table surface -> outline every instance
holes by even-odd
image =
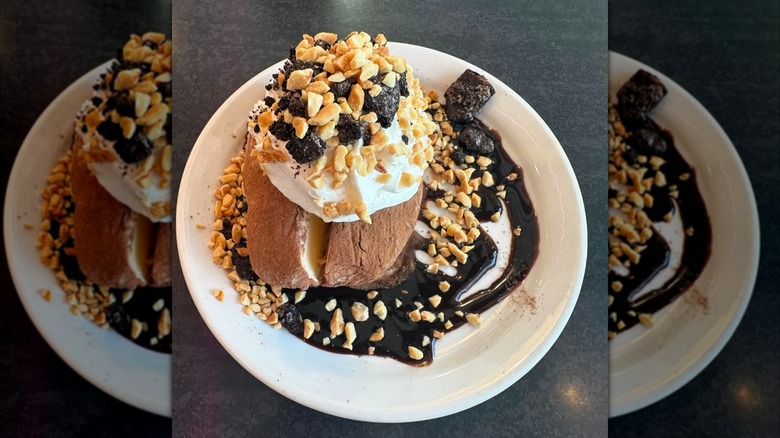
[[[622,0],[609,3],[609,49],[638,60],[662,72],[687,90],[710,112],[723,128],[740,154],[754,189],[761,225],[761,258],[757,280],[750,304],[739,327],[718,357],[696,378],[666,399],[639,411],[609,421],[609,434],[616,436],[767,436],[780,430],[780,341],[779,330],[780,300],[777,293],[780,269],[778,258],[778,186],[780,182],[779,91],[780,56],[779,45],[778,3],[762,1],[719,1],[697,2]]]
[[[102,2],[70,1],[65,9],[60,1],[12,1],[2,0],[0,8],[0,133],[0,185],[4,196],[6,184],[14,158],[27,133],[37,118],[55,97],[76,79],[114,56],[132,33],[143,33],[149,30],[158,30],[171,35],[171,1],[129,3],[111,6]],[[27,315],[13,287],[4,253],[0,249],[0,283],[4,288],[0,297],[0,436],[63,436],[92,434],[118,436],[165,436],[171,433],[171,420],[139,410],[109,396],[82,378],[60,359],[39,334]]]
[[[197,313],[175,260],[174,296],[176,341],[174,348],[174,429],[177,434],[215,433],[224,436],[265,435],[359,436],[436,435],[523,436],[528,434],[606,436],[607,397],[606,298],[606,252],[598,249],[606,248],[606,129],[605,108],[607,80],[606,3],[601,0],[592,4],[569,0],[557,2],[491,2],[474,11],[467,1],[404,2],[312,2],[266,1],[261,5],[242,2],[217,2],[209,8],[197,8],[187,1],[174,2],[174,46],[177,110],[173,113],[177,148],[174,153],[175,172],[181,173],[197,136],[217,108],[240,86],[262,70],[282,59],[304,34],[327,30],[343,35],[352,30],[364,30],[373,35],[382,31],[390,40],[426,46],[459,57],[490,72],[520,94],[541,115],[562,144],[576,172],[585,199],[591,248],[583,290],[569,323],[554,346],[532,371],[500,395],[474,408],[445,418],[412,424],[371,424],[337,418],[300,406],[273,391],[251,376],[220,346]]]

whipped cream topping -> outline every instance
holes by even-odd
[[[141,36],[133,35],[123,48],[121,58],[115,61],[95,85],[92,99],[84,103],[76,118],[76,134],[81,138],[81,146],[99,183],[116,199],[134,211],[144,215],[154,222],[171,222],[171,156],[170,113],[172,101],[171,90],[171,41],[158,33],[148,33]]]
[[[248,142],[254,147],[252,154],[263,163],[264,171],[276,188],[297,205],[328,222],[370,221],[370,215],[377,211],[403,203],[417,193],[424,172],[434,154],[429,137],[436,126],[427,110],[427,102],[411,69],[402,57],[392,56],[385,46],[386,41],[381,34],[373,40],[365,33],[352,33],[346,41],[336,41],[335,34],[306,35],[285,67],[267,87],[265,98],[257,103],[250,114],[248,126]]]

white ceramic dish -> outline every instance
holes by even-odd
[[[105,330],[79,316],[71,314],[62,291],[52,271],[39,262],[38,250],[34,247],[41,220],[41,194],[49,172],[71,144],[74,118],[82,103],[91,97],[92,87],[99,75],[109,67],[111,62],[107,62],[81,77],[59,95],[40,116],[29,132],[16,158],[7,188],[4,213],[4,227],[5,247],[10,269],[17,292],[29,316],[42,336],[64,361],[83,377],[106,393],[133,406],[163,416],[171,416],[171,356],[146,349],[136,345],[112,330]],[[50,303],[44,300],[39,292],[46,288],[53,294]],[[25,229],[24,224],[32,225],[34,229]]]
[[[670,131],[681,154],[696,171],[698,185],[710,218],[712,229],[712,249],[710,259],[694,286],[679,299],[655,315],[653,327],[648,329],[640,325],[618,335],[610,344],[610,416],[615,417],[643,408],[669,395],[690,381],[710,363],[726,344],[738,325],[750,299],[757,271],[760,246],[758,216],[752,188],[739,156],[724,131],[702,105],[672,80],[648,66],[617,53],[609,53],[609,92],[611,97],[640,68],[657,75],[668,89],[668,94],[654,111],[652,117],[662,127]]]
[[[426,90],[442,91],[467,68],[484,73],[498,91],[481,113],[482,120],[502,134],[506,146],[525,173],[527,188],[538,216],[540,229],[539,258],[520,287],[537,300],[535,312],[510,297],[487,313],[480,330],[464,327],[449,334],[437,343],[433,365],[417,369],[386,358],[349,356],[325,352],[297,340],[285,330],[275,330],[262,321],[243,314],[231,282],[212,261],[211,250],[206,246],[213,221],[213,192],[222,170],[243,146],[247,114],[257,100],[264,95],[264,87],[282,64],[271,66],[242,86],[220,107],[202,131],[188,158],[178,197],[176,231],[181,264],[191,296],[205,322],[224,348],[249,372],[281,394],[304,405],[337,416],[366,421],[401,422],[429,419],[461,411],[491,398],[517,381],[543,357],[562,331],[574,307],[582,283],[586,257],[586,227],[584,209],[578,184],[563,150],[545,123],[522,98],[494,77],[461,60],[430,49],[404,44],[389,44],[392,51],[405,56]],[[217,302],[212,293],[219,287],[226,292],[224,302]],[[197,229],[196,224],[207,224],[207,229]]]

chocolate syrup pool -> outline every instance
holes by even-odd
[[[650,193],[654,199],[653,207],[644,209],[652,222],[661,222],[667,213],[680,214],[683,230],[693,229],[693,234],[682,233],[684,240],[680,264],[673,276],[660,287],[644,293],[637,298],[640,291],[661,271],[669,267],[670,246],[661,234],[655,230],[640,258],[640,262],[630,268],[630,272],[624,276],[610,270],[608,276],[609,284],[619,280],[623,287],[619,293],[610,293],[614,300],[609,308],[609,313],[616,312],[616,319],[608,318],[609,331],[617,333],[628,329],[639,323],[638,314],[643,313],[655,313],[672,302],[692,286],[701,273],[709,258],[711,250],[711,226],[704,202],[696,184],[696,174],[676,149],[671,133],[659,127],[659,133],[666,139],[667,151],[658,155],[665,160],[664,169],[668,184],[676,184],[679,189],[676,206],[665,189],[654,186]],[[691,175],[683,181],[678,177],[684,174]],[[649,177],[654,176],[654,171],[650,171],[644,176]]]
[[[150,327],[156,327],[161,314],[153,308],[159,300],[163,300],[163,308],[171,309],[172,301],[172,287],[141,287],[134,290],[131,299],[123,303],[123,298],[126,291],[122,289],[109,289],[109,293],[114,296],[114,302],[104,309],[106,320],[111,328],[121,335],[139,346],[158,352],[170,354],[172,350],[172,335],[165,336],[153,345],[151,341],[156,330],[144,330],[136,338],[132,338],[132,320],[136,320]],[[81,282],[86,280],[86,276],[81,272],[76,257],[67,254],[65,250],[73,245],[72,238],[67,244],[60,248],[60,259],[68,278]],[[53,222],[52,230],[58,230],[57,222]],[[97,291],[97,286],[92,286]]]
[[[471,293],[465,300],[461,298],[485,273],[496,265],[498,249],[492,238],[480,227],[480,237],[475,240],[466,264],[458,264],[456,276],[427,273],[425,264],[415,261],[415,267],[404,281],[394,287],[378,290],[378,295],[372,299],[367,298],[368,291],[342,287],[334,288],[314,287],[308,289],[304,298],[295,305],[302,318],[320,323],[321,329],[305,340],[301,334],[295,335],[313,346],[337,353],[359,355],[368,355],[370,346],[374,348],[373,355],[388,357],[411,365],[422,366],[430,364],[433,359],[435,346],[434,330],[444,333],[462,326],[466,321],[465,314],[483,312],[508,297],[526,276],[537,257],[539,237],[537,218],[523,182],[523,174],[517,163],[513,162],[503,149],[499,134],[482,126],[483,130],[495,141],[496,149],[487,155],[493,162],[488,169],[493,175],[496,185],[505,185],[505,210],[497,194],[496,186],[489,187],[481,186],[476,192],[482,199],[480,207],[470,209],[481,222],[487,221],[495,213],[508,214],[511,230],[518,227],[522,230],[519,236],[509,232],[500,238],[512,239],[509,260],[501,275],[488,288]],[[329,337],[332,312],[326,311],[325,304],[333,299],[342,311],[345,322],[353,322],[357,336],[350,349],[342,347],[346,339],[346,334],[337,336],[324,345],[322,340]],[[368,320],[356,323],[350,311],[354,302],[361,302],[371,310],[378,300],[384,301],[388,316],[382,321],[370,310]],[[432,322],[421,320],[413,323],[407,314],[417,309],[416,301],[438,317]],[[410,346],[423,352],[422,360],[412,360],[407,351]],[[371,334],[381,327],[384,331],[384,338],[377,342],[368,341]],[[441,196],[441,192],[428,191],[422,202],[432,201]],[[443,299],[435,309],[427,299],[437,294]],[[448,281],[451,287],[446,293],[439,289],[440,281]],[[425,251],[431,240],[421,239],[421,246],[415,249]],[[285,293],[292,298],[297,290],[285,289]],[[506,178],[511,173],[517,174],[517,179],[511,181]],[[483,172],[477,168],[472,177],[479,177]],[[234,248],[233,259],[240,257]],[[426,337],[430,340],[427,346],[424,341]]]

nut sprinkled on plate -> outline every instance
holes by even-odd
[[[384,328],[380,327],[373,332],[369,338],[369,341],[373,342],[377,342],[381,341],[384,337]]]
[[[347,349],[352,350],[352,345],[355,340],[357,336],[353,322],[347,322],[345,325],[345,329],[346,339],[342,346],[342,347]]]
[[[377,301],[374,306],[373,311],[374,314],[381,320],[385,320],[385,319],[387,315],[387,309],[383,301]]]
[[[640,313],[639,315],[638,313],[638,318],[641,324],[649,327],[653,325],[653,318],[651,314],[645,313]]]
[[[368,307],[364,304],[360,302],[355,302],[351,308],[351,312],[354,319],[359,322],[366,321],[369,316],[369,311]]]
[[[140,321],[136,319],[132,319],[131,324],[131,338],[133,339],[137,339],[140,335],[143,329],[143,325]]]
[[[314,324],[311,320],[307,319],[306,318],[303,322],[303,335],[304,339],[309,339],[314,332],[315,326],[314,328]]]
[[[420,360],[424,358],[422,351],[415,347],[409,345],[408,349],[408,353],[410,358],[414,360]]]
[[[480,326],[482,321],[481,315],[472,313],[467,313],[466,315],[466,319],[470,325],[475,326]]]
[[[332,318],[330,323],[331,337],[332,338],[343,334],[345,325],[341,309],[337,308],[333,313]]]

